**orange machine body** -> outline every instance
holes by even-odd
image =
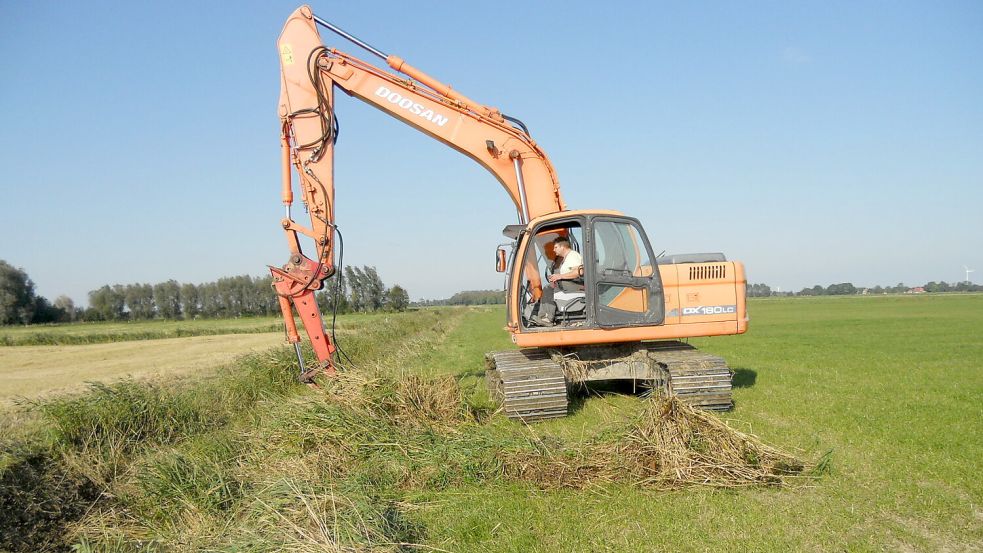
[[[679,339],[697,337],[741,334],[747,331],[749,318],[746,308],[746,277],[743,263],[736,261],[699,263],[655,264],[658,269],[664,293],[665,316],[663,324],[626,326],[622,328],[540,328],[523,325],[520,314],[523,307],[521,294],[511,294],[507,297],[508,317],[507,329],[512,333],[512,342],[521,347],[550,347]],[[611,305],[627,311],[645,311],[647,297],[627,289],[610,301]],[[622,216],[618,211],[582,210],[543,216],[529,223],[531,229],[546,227],[555,219],[567,219],[581,215],[601,215]],[[525,259],[537,245],[536,240],[526,240],[519,248],[514,259]],[[515,269],[509,276],[509,290],[520,290],[525,276]],[[637,276],[652,274],[652,263],[633,269]]]
[[[666,292],[666,318],[664,324],[656,326],[640,326],[610,329],[556,330],[548,332],[537,330],[512,330],[512,342],[521,347],[548,347],[679,339],[697,337],[743,334],[748,328],[745,295],[746,282],[742,263],[732,261],[723,263],[668,265],[659,267]],[[511,318],[509,328],[515,329],[520,321]],[[692,276],[694,271],[713,276]]]

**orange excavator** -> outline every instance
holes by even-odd
[[[334,111],[336,90],[351,95],[475,160],[496,178],[516,207],[517,222],[503,229],[511,243],[496,250],[496,270],[506,273],[506,327],[518,349],[486,354],[487,380],[510,417],[527,421],[566,416],[568,388],[588,381],[626,379],[660,386],[698,407],[717,410],[731,408],[731,372],[722,358],[700,352],[681,340],[694,337],[740,334],[747,330],[744,266],[717,253],[656,256],[639,221],[612,210],[567,210],[552,163],[521,121],[465,96],[394,55],[388,55],[312,13],[307,5],[290,14],[277,43],[281,66],[280,119],[281,123],[283,226],[292,255],[283,267],[270,267],[290,342],[295,345],[302,380],[310,381],[318,374],[334,375],[336,347],[327,333],[314,295],[336,271],[335,256],[340,235],[335,224],[333,163],[338,127]],[[386,62],[387,70],[321,43],[318,24]],[[301,319],[319,363],[309,369],[304,363],[294,313]],[[311,226],[303,226],[291,217],[294,171]],[[581,261],[561,282],[550,278],[572,250]],[[308,256],[301,250],[300,236],[314,240],[314,256]]]

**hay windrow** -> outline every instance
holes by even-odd
[[[532,482],[545,489],[556,488],[582,489],[601,484],[619,482],[655,489],[675,489],[691,485],[729,488],[759,485],[776,485],[786,483],[787,477],[801,474],[805,465],[793,456],[765,444],[756,437],[737,431],[715,416],[695,409],[673,397],[653,396],[640,414],[621,431],[579,446],[566,446],[551,440],[535,442],[531,448],[507,452],[503,457],[505,473],[511,477]]]
[[[322,382],[322,389],[328,401],[381,418],[395,425],[419,429],[434,426],[449,430],[467,422],[475,421],[480,415],[469,406],[457,379],[448,375],[426,378],[416,375],[404,375],[398,376],[352,371]]]

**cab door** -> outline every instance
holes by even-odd
[[[592,291],[593,319],[598,327],[615,327],[663,324],[665,316],[664,292],[660,276],[646,236],[639,222],[631,217],[596,216],[590,222],[588,249],[592,258],[587,264],[585,277],[593,284],[587,288]]]

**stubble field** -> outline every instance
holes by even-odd
[[[725,357],[736,371],[735,410],[721,416],[732,426],[797,455],[815,469],[784,484],[724,489],[696,485],[663,492],[625,481],[561,489],[516,477],[509,452],[548,451],[557,443],[573,446],[602,439],[641,414],[647,402],[637,397],[603,393],[579,396],[568,418],[525,428],[492,414],[481,385],[484,351],[510,348],[500,309],[446,309],[356,320],[340,341],[367,381],[353,377],[315,391],[291,382],[291,357],[283,348],[237,360],[233,368],[178,385],[123,384],[94,390],[75,399],[52,400],[5,423],[1,462],[0,499],[26,516],[0,516],[0,550],[27,551],[77,544],[80,550],[341,551],[566,551],[979,550],[983,539],[983,483],[978,476],[983,449],[983,295],[907,297],[766,299],[751,302],[752,329],[747,335],[694,341],[702,348]],[[408,416],[402,401],[414,405],[449,390],[461,400],[446,420]]]
[[[79,345],[47,346],[24,346],[0,348],[0,409],[22,401],[33,401],[54,394],[76,392],[88,382],[110,382],[120,378],[155,379],[192,375],[231,362],[237,357],[251,352],[265,350],[284,343],[283,333],[252,333],[246,334],[201,336]]]

